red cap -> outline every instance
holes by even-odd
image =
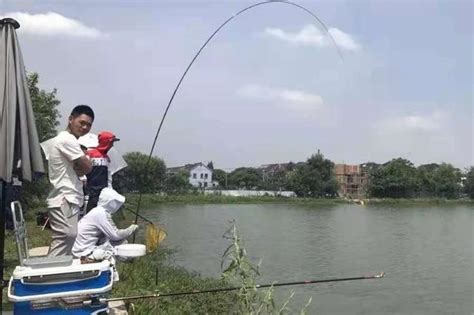
[[[120,141],[120,139],[116,138],[116,136],[112,133],[107,131],[103,131],[98,134],[98,139],[99,143],[109,141],[115,142],[116,141]]]

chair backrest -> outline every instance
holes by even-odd
[[[73,261],[73,257],[69,255],[53,257],[29,257],[29,252],[27,232],[25,220],[24,220],[22,207],[19,201],[15,201],[11,203],[11,208],[18,253],[18,256],[21,266],[25,266],[33,268],[41,268],[63,266],[67,266],[71,265]]]
[[[23,216],[23,212],[21,204],[19,201],[13,201],[11,204],[11,209],[13,220],[15,234],[17,246],[18,253],[18,257],[21,265],[23,265],[24,260],[29,258],[27,233],[25,221]]]

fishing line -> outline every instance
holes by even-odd
[[[336,48],[339,56],[343,60],[342,54],[334,39],[329,32],[329,31],[325,24],[310,10],[298,4],[289,1],[279,0],[271,0],[257,3],[249,6],[239,11],[229,18],[218,27],[204,43],[194,56],[182,75],[174,90],[165,110],[156,133],[154,139],[144,170],[145,179],[148,173],[147,171],[150,165],[151,159],[161,130],[165,119],[176,94],[189,70],[197,58],[208,44],[221,29],[231,21],[241,14],[249,10],[259,6],[276,3],[289,5],[300,9],[307,13],[316,20],[318,24],[330,39]],[[143,191],[143,186],[140,187],[135,220],[135,225],[138,220]],[[133,237],[133,242],[135,242],[135,234]]]

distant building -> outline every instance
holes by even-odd
[[[367,188],[368,175],[364,168],[359,165],[335,164],[335,173],[339,188],[338,192],[341,197],[357,198],[361,198],[365,197]]]
[[[213,170],[201,162],[187,165],[169,168],[166,171],[170,174],[176,174],[181,171],[185,171],[189,173],[188,179],[190,184],[194,187],[204,189],[210,188],[218,186],[218,182],[212,180]]]

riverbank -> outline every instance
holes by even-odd
[[[180,267],[173,266],[172,261],[173,252],[161,246],[156,252],[126,263],[118,263],[120,281],[113,286],[112,297],[120,297],[153,293],[156,291],[164,293],[208,289],[228,286],[225,282],[218,279],[201,277],[199,274],[190,272]],[[233,292],[214,294],[205,294],[133,301],[135,309],[134,314],[156,314],[160,313],[173,314],[186,314],[194,313],[198,310],[203,313],[214,314],[221,314],[226,313],[232,305],[236,303],[237,295]],[[5,238],[5,279],[9,278],[15,267],[19,264],[15,239],[13,232],[7,231]],[[50,245],[50,230],[43,230],[30,218],[27,223],[29,246],[31,248]],[[7,298],[6,289],[3,289],[3,310],[12,310],[13,304],[9,303]],[[123,223],[128,222],[130,218],[126,218]],[[140,238],[137,242],[144,242]]]
[[[383,206],[384,205],[416,206],[449,205],[461,205],[474,206],[474,199],[454,199],[432,198],[402,198],[398,199],[392,198],[373,198],[357,199],[335,198],[311,198],[289,197],[260,196],[258,197],[237,197],[217,195],[192,194],[174,195],[143,194],[141,204],[145,207],[163,203],[192,204],[250,204],[273,203],[299,203],[321,205],[321,206],[330,205],[350,204],[354,203],[358,204]],[[127,198],[127,203],[131,205],[136,205],[138,198],[138,194],[126,194]]]
[[[174,195],[143,194],[141,203],[144,206],[152,205],[162,203],[193,204],[249,204],[272,203],[315,203],[323,205],[334,205],[347,203],[349,201],[338,198],[323,198],[319,199],[313,198],[304,198],[263,196],[239,197],[216,195],[190,194]],[[126,194],[127,202],[132,205],[137,203],[138,198],[138,194]]]

